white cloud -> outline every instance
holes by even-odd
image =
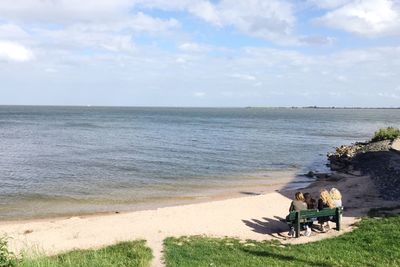
[[[20,39],[24,39],[28,38],[29,34],[20,27],[18,25],[10,23],[6,23],[4,24],[0,24],[0,38],[3,39],[14,39],[12,40]]]
[[[379,93],[378,92],[378,96],[386,98],[396,99],[400,99],[400,95],[398,94],[383,92]]]
[[[175,0],[169,1],[149,0],[147,1],[140,1],[142,5],[146,7],[170,10],[185,10],[201,19],[218,27],[227,27],[231,26],[243,33],[248,35],[265,39],[280,43],[286,44],[297,43],[297,40],[291,36],[295,25],[295,19],[293,7],[288,1],[282,0],[271,0],[267,1],[259,0],[249,0],[245,1],[229,0],[222,0],[217,3],[205,0]]]
[[[135,46],[130,35],[109,32],[93,31],[86,31],[72,27],[61,30],[36,29],[34,34],[40,35],[40,37],[47,40],[45,46],[52,46],[65,49],[81,49],[83,48],[100,49],[116,52],[127,52],[135,50]]]
[[[206,52],[210,50],[210,47],[209,47],[205,45],[200,44],[192,42],[188,42],[186,43],[180,44],[178,48],[183,51],[188,52],[192,52],[197,53]]]
[[[233,26],[245,34],[270,40],[280,43],[289,43],[293,41],[291,36],[295,23],[295,18],[292,6],[288,2],[273,0],[269,1],[255,0],[244,1],[228,0],[222,0],[219,4],[215,6],[218,19],[213,19],[217,25]]]
[[[229,77],[237,78],[242,80],[255,81],[257,78],[255,76],[246,74],[232,74],[228,76],[231,76]]]
[[[316,22],[327,26],[343,30],[365,36],[373,37],[374,36],[400,34],[400,3],[392,0],[355,0],[327,13],[323,16],[317,19]]]
[[[300,44],[301,43],[313,45],[330,45],[334,44],[336,40],[335,38],[326,36],[311,35],[309,36],[300,37],[299,39]]]
[[[115,52],[132,52],[137,50],[133,38],[134,35],[141,32],[162,34],[167,32],[172,29],[179,27],[179,22],[174,19],[165,19],[154,18],[142,13],[138,13],[129,17],[123,17],[118,20],[112,21],[95,23],[91,22],[85,23],[81,22],[68,25],[59,29],[50,29],[43,27],[38,27],[31,29],[38,40],[45,40],[45,46],[53,46],[65,49],[74,49],[85,48],[100,49]]]
[[[157,32],[159,33],[167,31],[176,28],[180,26],[180,24],[177,20],[173,18],[165,19],[155,18],[145,14],[139,12],[136,16],[129,20],[125,23],[122,22],[120,25],[120,28],[129,28],[135,31],[152,32]]]
[[[175,60],[175,62],[180,64],[184,64],[188,61],[183,57],[177,57]]]
[[[346,82],[348,80],[346,76],[342,75],[339,75],[335,78],[339,81],[342,82]]]
[[[308,0],[307,2],[310,4],[319,8],[326,9],[336,8],[345,4],[349,2],[349,0]]]
[[[206,21],[219,26],[222,26],[220,15],[218,11],[214,5],[207,1],[201,1],[195,3],[188,7],[189,11],[193,14],[197,16]]]
[[[57,69],[50,67],[48,67],[44,69],[45,72],[50,73],[56,73],[59,71]]]
[[[59,26],[70,27],[77,24],[87,32],[95,27],[95,31],[104,30],[115,32],[123,29],[126,31],[159,33],[179,27],[179,21],[173,18],[161,19],[140,13],[134,14],[137,10],[156,9],[178,11],[185,11],[217,27],[231,27],[244,34],[255,37],[269,40],[275,43],[286,45],[300,45],[304,44],[319,45],[331,44],[333,39],[329,37],[319,36],[298,36],[294,35],[296,20],[294,3],[287,0],[271,0],[267,1],[259,0],[238,1],[232,0],[211,1],[207,0],[172,0],[168,1],[162,0],[88,0],[84,1],[78,0],[21,0],[17,1],[3,0],[0,4],[0,17],[17,22],[41,24],[46,23],[54,23]]]
[[[17,41],[31,42],[43,51],[51,49],[97,49],[116,52],[133,52],[136,48],[133,39],[134,35],[142,32],[162,34],[166,33],[170,30],[179,27],[179,22],[173,18],[167,19],[156,18],[140,12],[133,13],[131,9],[137,1],[127,0],[87,0],[83,1],[77,0],[19,0],[15,1],[3,0],[0,4],[0,18],[6,19],[7,23],[0,25],[0,38]],[[23,30],[20,25],[28,29],[30,34]],[[52,23],[50,28],[48,22]]]
[[[195,92],[193,95],[198,98],[202,98],[207,94],[204,92]]]
[[[310,64],[315,60],[311,57],[305,56],[305,55],[294,50],[281,49],[263,48],[248,47],[243,49],[246,56],[250,58],[257,58],[263,61],[265,65],[270,66],[279,67],[282,65],[302,66]]]
[[[181,11],[186,9],[194,4],[204,1],[205,0],[171,0],[167,1],[163,0],[137,0],[136,3],[147,8],[157,8],[165,10],[177,10]]]
[[[36,22],[40,21],[45,22],[54,22],[58,23],[63,22],[90,21],[100,21],[114,18],[119,15],[128,13],[130,7],[134,6],[134,1],[130,0],[83,0],[85,1],[77,0],[2,0],[0,3],[0,17],[10,19],[14,19],[18,21],[32,22]]]
[[[0,60],[14,61],[19,62],[29,61],[29,60],[33,59],[33,55],[32,51],[22,45],[18,43],[7,41],[0,41]]]

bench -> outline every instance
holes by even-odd
[[[322,217],[333,217],[332,221],[336,222],[336,230],[340,232],[341,226],[341,220],[343,212],[343,207],[338,207],[336,208],[327,208],[320,210],[310,210],[294,211],[290,212],[288,216],[286,217],[286,221],[289,225],[294,227],[295,231],[295,238],[299,237],[300,233],[300,225],[306,223],[313,222],[317,220]]]

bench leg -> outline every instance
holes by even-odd
[[[336,219],[336,227],[337,231],[340,231],[341,229],[341,221],[342,217],[341,219],[342,216],[340,212],[339,213],[339,209],[336,209],[336,217],[335,215]]]
[[[300,214],[298,211],[296,214],[295,230],[296,235],[295,235],[297,239],[300,235]]]

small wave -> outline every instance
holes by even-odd
[[[49,202],[53,203],[62,202],[85,202],[85,199],[81,199],[74,197],[70,196],[54,195],[37,193],[33,193],[25,194],[22,193],[18,194],[9,194],[3,195],[3,200],[16,200],[19,202]]]
[[[84,123],[72,122],[68,122],[63,125],[63,126],[67,127],[76,128],[103,128],[102,126],[92,123]]]

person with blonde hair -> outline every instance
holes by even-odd
[[[329,192],[332,199],[334,203],[335,207],[342,207],[342,196],[339,190],[335,188],[331,188],[330,192]]]
[[[320,198],[318,201],[318,210],[321,210],[325,208],[335,208],[335,206],[334,202],[331,197],[330,193],[325,189],[322,189],[320,192]],[[318,223],[319,221],[321,231],[325,231],[330,229],[329,223],[330,217],[328,216],[324,217],[320,217],[318,220]],[[326,226],[323,225],[326,223]]]

